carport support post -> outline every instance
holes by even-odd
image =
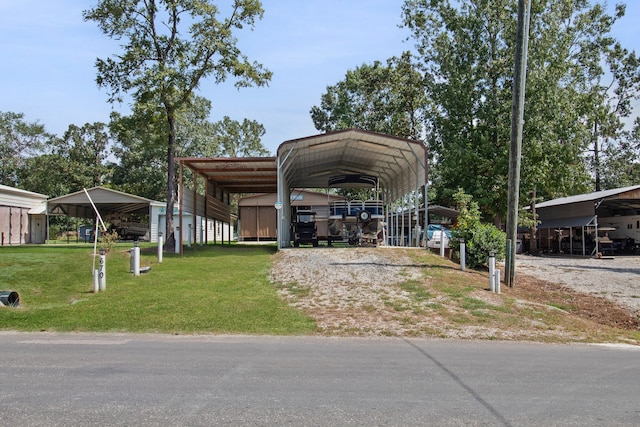
[[[461,239],[460,240],[460,265],[461,271],[465,271],[466,265],[466,244],[463,238]]]

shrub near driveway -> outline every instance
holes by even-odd
[[[283,303],[269,279],[269,267],[275,248],[266,246],[209,245],[185,250],[184,257],[164,253],[163,263],[158,264],[154,246],[142,249],[141,266],[152,266],[151,272],[135,277],[130,272],[129,245],[119,243],[107,256],[107,290],[94,295],[92,282],[93,248],[89,245],[30,246],[0,248],[0,289],[10,289],[19,292],[21,300],[20,308],[0,308],[0,328],[30,331],[116,331],[176,333],[232,333],[288,335],[309,333],[315,330],[315,321]]]

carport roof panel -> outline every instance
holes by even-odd
[[[615,199],[631,201],[638,196],[634,193],[640,190],[640,185],[621,188],[606,190],[583,194],[560,198],[547,201],[536,204],[536,209],[541,208],[564,205],[589,201],[601,201]],[[624,193],[629,193],[630,198]]]
[[[108,213],[136,214],[143,215],[149,214],[149,208],[152,200],[103,187],[94,187],[87,190],[93,202],[101,214]],[[91,202],[83,190],[77,192],[51,199],[47,201],[49,214],[62,214],[74,217],[91,218],[95,217]]]
[[[278,156],[281,162],[282,172],[290,188],[323,188],[328,186],[329,179],[333,176],[344,174],[364,174],[378,177],[383,188],[389,189],[398,197],[409,192],[426,183],[427,167],[426,147],[421,142],[358,129],[347,129],[308,137],[286,141],[278,147]]]
[[[277,162],[275,157],[249,158],[178,158],[177,161],[191,169],[206,179],[215,183],[231,193],[275,193],[277,189]]]

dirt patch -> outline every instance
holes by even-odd
[[[560,309],[564,307],[573,314],[596,323],[616,328],[628,330],[640,330],[640,318],[627,307],[610,299],[593,294],[578,291],[566,285],[551,282],[541,279],[518,273],[514,288],[507,288],[505,293],[532,302],[555,306]]]
[[[516,260],[516,272],[522,274],[548,282],[560,284],[577,292],[605,298],[628,309],[637,315],[640,315],[640,256],[624,256],[597,258],[589,257],[539,256],[517,255]]]
[[[554,268],[535,276],[536,267],[517,264],[516,286],[504,289],[500,295],[488,291],[487,272],[469,271],[461,272],[458,265],[420,249],[398,248],[333,248],[283,249],[275,255],[271,276],[281,295],[287,302],[315,318],[320,333],[348,335],[435,336],[462,338],[548,340],[567,341],[600,339],[604,335],[616,335],[616,330],[640,331],[640,318],[633,308],[613,298],[624,293],[611,291],[606,296],[587,292],[547,278]],[[611,271],[600,278],[611,282]],[[590,274],[590,284],[599,275]],[[636,302],[632,292],[626,299]],[[580,278],[573,270],[571,277]]]

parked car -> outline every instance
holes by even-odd
[[[429,224],[427,228],[427,247],[432,248],[440,248],[441,242],[442,240],[445,248],[449,248],[449,242],[451,238],[451,231],[446,227],[442,225],[434,224]]]

